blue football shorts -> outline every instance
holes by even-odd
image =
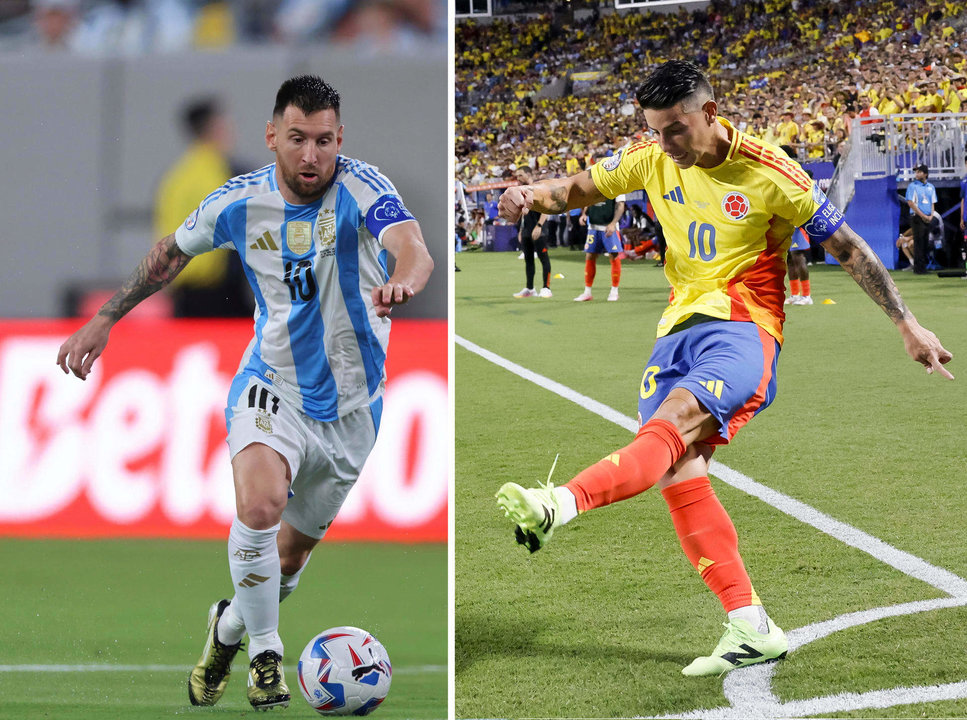
[[[643,374],[639,392],[639,426],[651,418],[672,389],[681,387],[691,392],[719,423],[719,434],[705,440],[709,444],[727,444],[740,428],[772,402],[776,392],[776,366],[780,348],[778,341],[752,322],[709,320],[659,338],[656,342]]]
[[[794,228],[792,235],[792,240],[790,248],[791,251],[808,251],[810,248],[810,242],[808,237],[801,228]]]
[[[589,225],[588,233],[584,249],[585,253],[619,253],[623,251],[622,240],[619,230],[611,235],[606,235],[604,229],[594,229]]]

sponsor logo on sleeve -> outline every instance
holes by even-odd
[[[819,187],[818,183],[814,183],[813,188],[813,198],[814,202],[818,205],[822,205],[828,200],[825,194]]]
[[[622,156],[623,150],[619,150],[611,156],[605,159],[602,163],[602,165],[606,171],[610,172],[614,170],[619,166]]]
[[[390,196],[385,198],[371,210],[372,216],[375,221],[381,224],[386,224],[414,218],[403,205],[399,198],[394,196]]]
[[[197,208],[189,215],[184,224],[187,230],[191,230],[195,227],[197,220],[199,209]]]

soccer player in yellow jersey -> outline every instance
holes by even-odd
[[[776,388],[776,361],[782,340],[785,258],[795,226],[823,245],[896,324],[909,355],[928,369],[953,379],[943,365],[953,358],[932,332],[920,326],[903,302],[887,271],[865,242],[844,223],[842,215],[797,164],[776,147],[749,137],[719,116],[709,81],[693,63],[672,60],[657,68],[636,93],[653,138],[631,145],[579,175],[507,189],[499,203],[500,215],[514,223],[526,210],[554,214],[644,188],[668,239],[665,273],[673,288],[671,301],[658,323],[657,339],[639,386],[639,431],[631,443],[584,470],[564,486],[527,489],[510,482],[497,491],[498,503],[517,526],[517,540],[533,552],[542,547],[556,528],[588,510],[631,497],[657,484],[670,509],[672,521],[686,555],[728,613],[727,631],[709,656],[698,657],[682,671],[687,675],[718,675],[733,668],[783,658],[788,648],[785,635],[767,615],[739,556],[736,530],[709,483],[708,468],[715,446],[728,443],[740,427],[772,401]]]

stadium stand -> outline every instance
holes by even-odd
[[[959,113],[967,98],[967,61],[955,38],[964,36],[967,10],[962,4],[940,0],[916,0],[902,7],[894,0],[877,0],[860,4],[810,0],[762,0],[735,5],[716,1],[699,10],[666,14],[640,10],[618,11],[586,10],[459,21],[456,27],[457,176],[471,186],[500,176],[505,169],[522,163],[563,169],[570,158],[583,167],[595,153],[623,145],[641,131],[633,96],[635,85],[647,68],[674,55],[696,60],[710,71],[724,115],[737,119],[741,128],[767,139],[777,141],[784,111],[797,124],[792,143],[802,159],[836,159],[851,130],[851,120],[869,100],[869,116],[927,110],[912,103],[918,94],[931,97],[936,112]],[[761,127],[753,128],[754,113],[763,116]]]
[[[754,136],[792,147],[798,159],[816,170],[816,178],[842,208],[859,198],[850,215],[862,226],[864,218],[877,216],[870,230],[894,238],[906,215],[898,203],[886,215],[865,204],[893,194],[912,178],[912,167],[925,162],[940,193],[946,216],[955,210],[953,193],[963,170],[964,140],[967,136],[967,57],[959,41],[967,32],[967,5],[943,0],[872,0],[860,3],[823,0],[759,0],[739,3],[716,0],[690,12],[659,13],[649,9],[616,10],[600,5],[529,3],[542,12],[457,20],[455,45],[456,177],[466,185],[471,200],[480,199],[482,192],[514,184],[507,174],[520,164],[535,167],[542,176],[569,175],[642,136],[644,132],[633,93],[641,77],[659,63],[677,56],[695,61],[708,70],[722,114]],[[892,241],[879,250],[887,267],[895,267]],[[946,218],[953,236],[956,218]]]

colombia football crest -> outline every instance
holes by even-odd
[[[727,217],[733,220],[741,220],[747,215],[750,209],[750,203],[747,197],[743,194],[736,191],[728,192],[723,198],[722,203],[722,210]]]

